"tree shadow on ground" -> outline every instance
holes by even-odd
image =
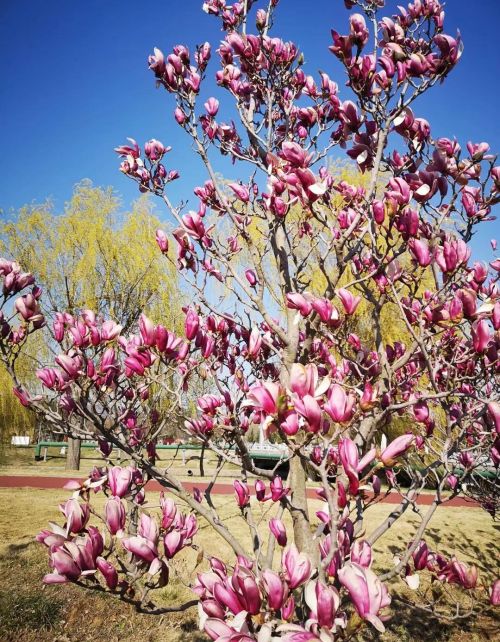
[[[374,640],[392,642],[449,642],[460,642],[484,640],[498,640],[499,622],[498,616],[492,608],[488,609],[479,616],[469,619],[461,619],[451,622],[441,620],[430,613],[399,603],[396,598],[393,602],[392,617],[385,623],[386,633],[380,634],[369,626],[358,638],[358,642],[370,642]]]

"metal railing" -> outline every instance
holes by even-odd
[[[257,445],[250,449],[250,455],[252,459],[265,460],[272,460],[277,462],[286,458],[287,452],[280,448],[273,448],[267,445]],[[157,450],[169,450],[182,452],[183,451],[201,451],[202,447],[198,444],[180,443],[175,444],[160,444],[156,446]],[[49,441],[40,441],[34,447],[35,455],[35,459],[39,460],[42,459],[42,451],[45,450],[46,457],[48,448],[65,448],[68,444],[63,441],[59,442]],[[98,450],[98,444],[95,442],[87,442],[83,441],[80,448]],[[234,450],[234,446],[230,449]]]

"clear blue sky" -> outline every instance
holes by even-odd
[[[221,37],[217,20],[201,12],[202,0],[159,0],[153,3],[121,0],[0,0],[0,55],[2,147],[0,158],[0,208],[6,212],[27,202],[40,201],[50,195],[60,206],[70,195],[74,184],[86,176],[99,185],[113,185],[123,196],[125,204],[138,195],[135,186],[118,172],[118,162],[112,148],[125,141],[126,136],[135,136],[140,142],[155,136],[174,148],[167,161],[181,171],[182,179],[176,186],[179,196],[191,198],[193,186],[203,179],[201,169],[195,168],[184,133],[172,121],[172,100],[164,91],[156,90],[153,75],[147,69],[147,57],[155,45],[168,52],[174,44],[183,43],[190,45],[209,39],[215,49]],[[446,31],[453,35],[459,27],[466,45],[462,59],[443,87],[424,97],[416,107],[417,115],[430,119],[434,136],[456,136],[463,145],[469,140],[490,142],[493,151],[500,151],[498,119],[500,84],[499,42],[500,0],[448,0]],[[281,0],[276,35],[295,41],[304,52],[311,74],[320,68],[328,72],[340,84],[342,97],[349,97],[328,46],[331,42],[330,27],[344,33],[347,29],[347,15],[342,0]],[[498,223],[491,223],[484,239],[500,234]]]

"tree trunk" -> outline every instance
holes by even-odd
[[[289,509],[292,519],[294,535],[294,542],[300,552],[304,551],[314,560],[316,556],[316,547],[312,537],[309,518],[308,504],[306,492],[306,473],[299,456],[293,456],[289,463],[288,484],[292,491],[291,504]],[[298,325],[294,322],[295,311],[288,310],[288,328],[289,344],[285,350],[280,376],[281,384],[288,389],[291,369],[296,360],[298,339]]]
[[[307,552],[314,559],[316,555],[310,527],[307,498],[306,493],[306,475],[299,457],[293,457],[290,461],[290,465],[288,483],[292,490],[292,507],[290,511],[293,523],[294,541],[299,551]]]
[[[79,439],[68,437],[67,447],[66,466],[66,470],[79,470],[80,468],[81,444],[81,440]]]

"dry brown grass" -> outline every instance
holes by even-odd
[[[111,641],[130,642],[138,640],[145,642],[198,642],[205,639],[197,630],[195,609],[183,614],[158,617],[138,614],[131,607],[117,602],[112,596],[87,593],[72,585],[41,587],[41,578],[47,570],[46,551],[33,541],[34,535],[51,520],[60,520],[57,505],[69,495],[63,490],[0,489],[0,641],[5,642],[91,642]],[[478,509],[440,508],[429,529],[428,540],[446,554],[455,553],[466,561],[474,561],[479,556],[489,560],[489,566],[481,567],[481,573],[490,577],[496,570],[490,567],[494,560],[499,560],[498,529],[487,514]],[[482,617],[476,623],[468,622],[446,628],[425,614],[417,617],[398,607],[394,612],[386,634],[379,638],[384,641],[461,642],[494,639],[495,623],[491,615]],[[377,545],[377,565],[386,568],[392,564],[391,557],[404,549],[418,523],[417,515],[407,515]],[[248,530],[238,514],[232,497],[219,497],[218,503],[227,525],[242,542],[249,543]],[[232,556],[226,544],[218,539],[208,527],[202,524],[196,542],[208,552],[231,561]],[[163,592],[162,601],[177,603],[190,596],[187,588],[175,578]],[[195,571],[193,556],[188,555],[176,564],[179,576],[188,581]],[[374,507],[368,522],[367,531],[392,510],[387,504]],[[392,590],[405,592],[403,582],[393,585]],[[258,519],[260,505],[256,505],[254,513]],[[155,501],[155,493],[150,493],[150,501]]]
[[[47,460],[36,461],[34,457],[34,447],[15,447],[0,444],[0,475],[69,476],[79,478],[85,477],[94,466],[103,466],[103,460],[94,449],[82,448],[81,466],[79,471],[69,471],[65,469],[65,455],[61,455],[61,447],[48,447]],[[186,450],[186,461],[183,463],[181,451],[172,450],[159,450],[158,462],[169,468],[171,472],[181,479],[196,479],[200,474],[198,452]],[[216,458],[210,453],[206,453],[204,460],[205,475],[209,476],[216,467]],[[221,479],[233,477],[239,470],[229,463],[222,472]]]

